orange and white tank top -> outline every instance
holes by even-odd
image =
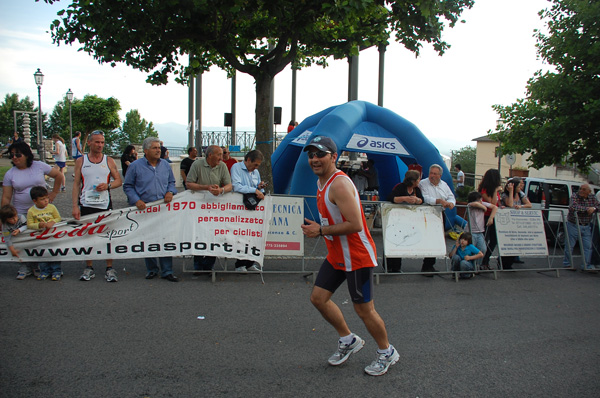
[[[343,270],[348,272],[363,268],[377,266],[377,261],[376,248],[374,242],[366,225],[365,215],[360,202],[360,198],[357,190],[352,183],[354,190],[354,199],[361,210],[361,215],[363,226],[363,231],[347,235],[335,236],[326,235],[324,236],[328,251],[327,260],[332,264],[335,269]],[[317,195],[317,206],[319,213],[321,222],[321,226],[325,226],[339,224],[345,221],[345,220],[338,207],[329,200],[329,190],[333,181],[337,178],[346,178],[352,182],[348,176],[343,172],[338,169],[329,179],[322,188],[318,186]]]

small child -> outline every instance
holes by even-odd
[[[31,188],[30,193],[31,198],[35,204],[28,210],[27,217],[27,227],[32,230],[52,228],[56,222],[61,222],[60,214],[55,206],[49,203],[49,195],[47,189],[41,186],[36,186]],[[53,281],[59,281],[62,275],[61,262],[43,262],[39,264],[40,270],[40,274],[37,279],[44,280],[51,276]]]
[[[4,237],[4,241],[9,250],[14,257],[19,257],[19,253],[12,242],[12,237],[24,232],[27,228],[27,221],[25,216],[18,214],[16,209],[13,205],[9,204],[0,208],[0,219],[2,223],[2,236]],[[18,272],[17,279],[22,280],[28,276],[34,274],[33,269],[37,268],[35,263],[23,263],[20,267]]]
[[[475,265],[473,260],[479,259],[484,256],[483,252],[481,251],[472,244],[472,238],[471,233],[463,232],[459,237],[456,243],[450,251],[449,256],[452,260],[452,271],[475,271]],[[459,278],[470,278],[474,275],[470,272],[468,273],[461,273]]]
[[[483,202],[481,193],[474,191],[469,193],[467,199],[469,208],[467,213],[471,215],[467,230],[471,233],[473,244],[484,254],[487,248],[485,242],[485,227],[493,224],[495,215],[497,211],[497,206],[487,202]],[[487,224],[484,224],[484,214],[488,208],[492,210],[489,218]]]

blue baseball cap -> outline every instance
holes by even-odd
[[[309,147],[314,147],[322,151],[333,153],[337,153],[337,147],[335,143],[331,138],[324,136],[316,136],[304,147],[303,151],[308,151]]]

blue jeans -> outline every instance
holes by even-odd
[[[472,244],[479,249],[482,253],[486,253],[486,249],[485,238],[484,233],[472,233]],[[479,259],[475,261],[478,263],[476,264],[481,265],[482,263],[482,259]]]
[[[472,261],[460,259],[462,258],[459,255],[455,254],[452,258],[452,270],[455,271],[471,271],[471,272],[475,270],[475,267]],[[461,272],[460,277],[464,278],[468,278],[472,275],[469,273],[462,273]]]
[[[173,274],[172,267],[172,257],[161,257],[157,258],[145,258],[145,263],[148,273],[151,272],[159,273],[158,263],[160,260],[160,265],[162,270],[161,274],[160,272],[161,277],[165,277],[170,274]]]
[[[578,233],[578,225],[567,221],[567,231],[569,239],[570,247],[565,250],[565,255],[563,261],[563,265],[567,266],[571,265],[575,266],[572,260],[572,253],[575,245],[579,238]],[[592,228],[591,224],[584,226],[579,225],[583,245],[585,264],[589,266],[591,264],[592,248]],[[579,268],[584,269],[583,263]]]
[[[61,266],[61,262],[41,262],[39,263],[38,263],[40,271],[40,274],[49,276],[52,275],[56,275],[60,276],[62,273]]]

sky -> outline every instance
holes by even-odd
[[[445,30],[443,37],[452,47],[441,57],[426,44],[418,57],[396,42],[389,46],[385,56],[384,106],[415,124],[442,153],[447,155],[467,145],[475,146],[474,138],[486,135],[488,130],[495,128],[497,115],[491,107],[495,104],[507,105],[524,96],[527,81],[537,70],[547,68],[536,55],[534,29],[544,29],[537,12],[551,5],[548,0],[476,0],[473,8],[464,12],[461,17],[467,22]],[[165,86],[153,86],[145,82],[147,75],[123,64],[115,66],[101,65],[90,55],[73,46],[53,44],[48,28],[58,12],[72,2],[63,0],[52,5],[32,0],[0,0],[0,96],[16,93],[22,98],[28,96],[38,105],[38,94],[33,75],[39,67],[45,76],[42,88],[42,110],[49,114],[70,88],[76,98],[81,99],[87,94],[117,98],[121,104],[121,120],[131,109],[137,109],[143,118],[157,125],[171,123],[188,124],[188,88],[174,82],[173,78]],[[297,72],[297,103],[296,114],[299,121],[324,109],[347,102],[348,64],[345,60],[331,61],[328,69],[316,66]],[[223,126],[224,113],[231,111],[231,82],[223,71],[215,68],[203,76],[203,129]],[[359,63],[358,99],[377,104],[379,54],[375,47],[361,52]],[[237,73],[237,130],[254,129],[255,93],[253,79],[248,75]],[[282,107],[282,125],[275,128],[284,132],[291,117],[291,71],[289,67],[276,76],[274,105]],[[170,137],[161,137],[167,144]]]

